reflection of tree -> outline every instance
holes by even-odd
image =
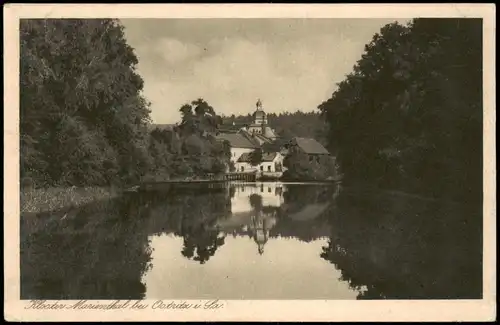
[[[146,289],[141,280],[142,275],[151,267],[150,260],[151,252],[148,245],[148,236],[142,217],[143,211],[140,207],[140,200],[134,196],[114,200],[95,203],[66,213],[64,220],[59,216],[47,226],[39,229],[30,229],[22,227],[24,234],[30,232],[30,236],[23,237],[21,244],[21,299],[143,299]]]
[[[224,218],[230,216],[231,206],[230,198],[235,188],[231,186],[229,192],[225,191],[218,193],[200,193],[198,190],[190,195],[182,196],[180,203],[175,205],[179,208],[175,215],[180,219],[180,228],[175,233],[183,238],[184,245],[181,254],[185,257],[197,261],[201,264],[206,263],[210,258],[214,256],[218,248],[225,244],[225,237],[221,237],[215,225],[218,218]]]
[[[348,282],[351,288],[361,291],[357,299],[424,299],[428,298],[439,299],[481,298],[481,225],[464,222],[472,211],[469,207],[399,196],[360,194],[352,195],[341,194],[338,199],[337,210],[330,209],[331,233],[329,242],[322,252],[320,257],[333,263],[341,272],[341,280]]]
[[[318,203],[332,203],[333,195],[335,190],[334,186],[326,185],[322,186],[314,185],[306,185],[302,184],[300,185],[291,185],[287,186],[287,190],[283,193],[284,201],[286,207],[289,212],[297,211],[301,210],[305,206],[309,204]]]
[[[149,202],[155,205],[152,215],[150,215],[152,232],[156,233],[169,231],[174,233],[175,235],[183,237],[184,245],[181,254],[187,258],[202,263],[206,263],[215,253],[218,248],[224,244],[224,238],[218,236],[218,232],[214,226],[218,218],[225,218],[231,215],[231,195],[234,195],[234,187],[215,189],[204,188],[197,185],[180,188],[176,187],[167,192],[156,193],[154,201]]]
[[[56,212],[46,216],[40,215],[21,219],[21,299],[143,299],[146,289],[140,278],[151,266],[151,252],[148,241],[148,235],[164,232],[175,232],[185,236],[186,247],[184,253],[202,263],[215,254],[215,250],[224,243],[224,239],[218,237],[212,226],[217,218],[230,215],[230,201],[226,189],[218,190],[167,187],[160,191],[133,194],[114,200],[94,203],[81,208],[69,211],[63,219],[65,212]],[[45,225],[40,226],[34,220],[43,220]],[[195,249],[190,253],[193,242]]]
[[[184,246],[181,253],[185,257],[200,262],[202,265],[215,255],[216,250],[225,243],[225,237],[219,235],[217,230],[206,226],[206,224],[202,222],[203,223],[189,224],[183,223],[181,233],[184,239]]]
[[[262,196],[258,194],[251,194],[249,198],[250,204],[252,208],[253,208],[255,212],[260,213],[261,209],[262,211],[263,203]]]

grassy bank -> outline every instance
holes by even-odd
[[[56,187],[58,188],[43,188],[39,189],[27,188],[21,188],[20,197],[20,201],[21,213],[33,213],[53,211],[65,208],[81,206],[97,200],[108,199],[115,197],[119,194],[119,190],[115,188],[93,187],[75,188],[77,187],[62,188]]]

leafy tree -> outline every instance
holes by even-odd
[[[201,98],[193,101],[189,104],[184,104],[180,109],[182,118],[181,129],[183,135],[187,135],[195,133],[205,136],[211,133],[215,133],[221,123],[222,125],[222,118],[216,114],[214,108]]]
[[[191,105],[194,107],[195,114],[200,117],[208,115],[214,116],[215,112],[212,106],[211,106],[205,101],[201,98],[197,98],[199,99],[192,101]]]
[[[159,175],[167,178],[224,169],[229,158],[229,150],[226,145],[217,144],[211,137],[222,120],[205,100],[199,99],[181,107],[182,121],[173,131],[150,129],[149,103],[142,97],[143,81],[136,71],[138,61],[133,49],[126,42],[122,26],[117,19],[31,19],[21,21],[20,28],[21,74],[20,119],[21,183],[37,186],[97,185],[124,184],[136,182],[146,176],[153,178]],[[200,159],[201,156],[208,156],[207,160]]]
[[[329,179],[329,178],[334,179],[339,176],[338,173],[336,161],[334,157],[327,156],[319,158],[312,157],[300,151],[292,150],[284,159],[284,165],[287,169],[284,173],[283,178],[289,180],[312,180],[323,181]]]
[[[250,153],[250,164],[253,166],[258,166],[261,162],[262,164],[263,155],[262,150],[261,148],[257,148]]]
[[[347,180],[359,180],[377,183],[382,186],[395,187],[434,195],[461,198],[467,197],[480,200],[482,163],[482,24],[480,19],[416,19],[406,26],[395,23],[384,26],[365,47],[365,52],[345,80],[339,83],[331,98],[322,103],[319,108],[328,124],[329,151],[337,153]]]
[[[104,184],[121,179],[133,180],[146,170],[150,162],[143,146],[148,140],[146,128],[149,118],[148,104],[140,94],[143,87],[142,78],[134,71],[137,60],[132,48],[124,40],[123,27],[116,19],[28,19],[20,22],[20,86],[21,91],[20,106],[21,160],[21,177],[32,177],[38,185],[91,184]]]

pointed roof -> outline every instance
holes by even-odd
[[[267,152],[269,153],[263,152],[261,161],[264,162],[271,162],[275,159],[278,154],[277,152]],[[238,160],[238,162],[251,162],[251,153],[243,153]]]
[[[245,137],[248,141],[252,142],[256,147],[260,147],[261,145],[259,141],[254,137],[256,136],[249,133],[249,132],[243,129],[241,129],[238,133]]]
[[[261,134],[254,134],[253,137],[260,139],[262,142],[267,143],[271,143],[272,141],[273,140]]]
[[[238,159],[237,161],[240,162],[249,162],[251,161],[251,157],[250,153],[243,153]]]

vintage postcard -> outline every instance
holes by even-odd
[[[4,6],[4,194],[5,318],[10,321],[494,321],[496,317],[496,287],[495,8],[493,4],[352,4],[348,5],[264,4],[116,4],[30,5],[12,4]]]

